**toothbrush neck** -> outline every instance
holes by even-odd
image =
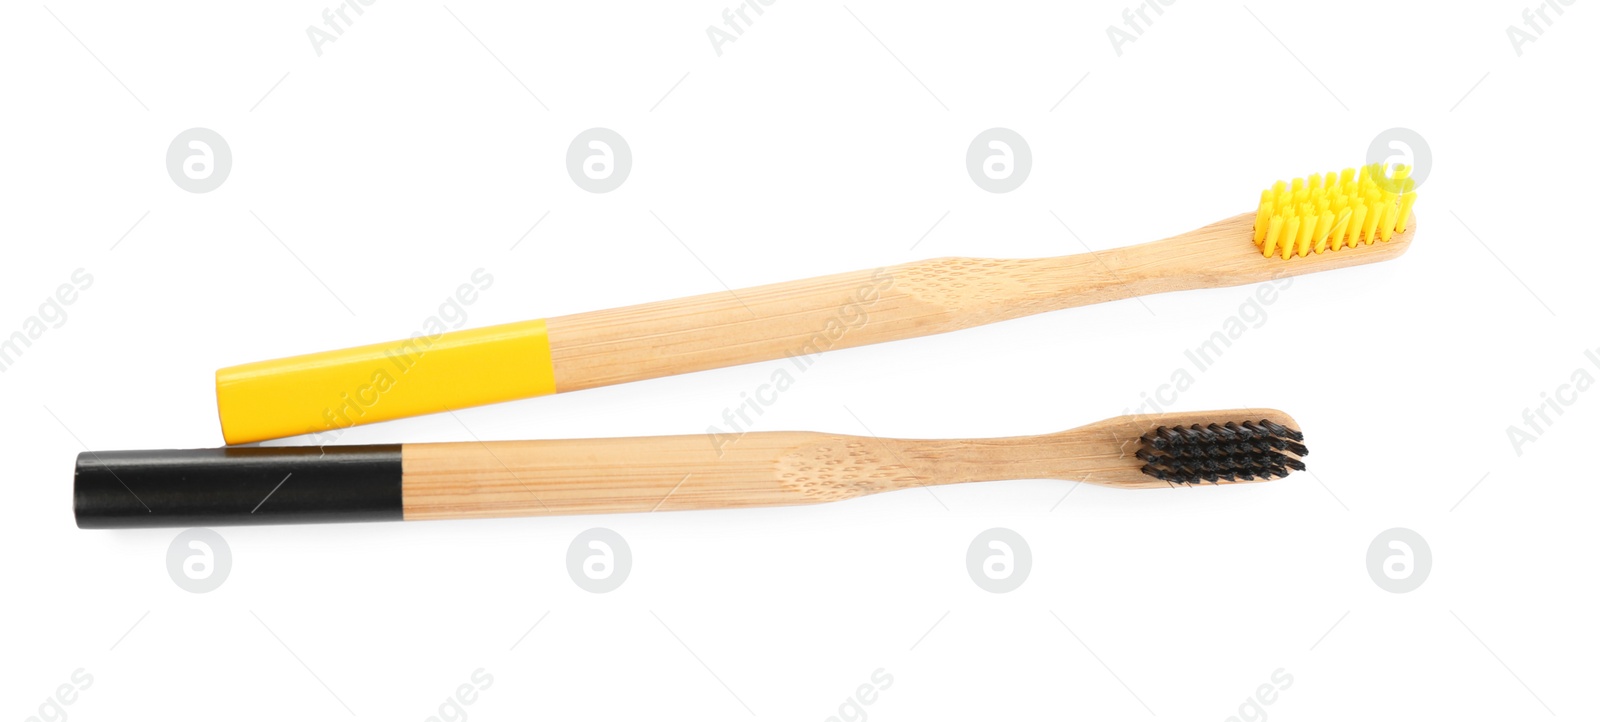
[[[1063,445],[1047,435],[986,439],[956,440],[896,440],[898,457],[916,476],[927,479],[926,484],[942,484],[1015,479],[1074,479],[1088,468],[1071,445]]]

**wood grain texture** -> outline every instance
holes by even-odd
[[[1268,408],[1118,417],[1054,434],[988,439],[926,440],[889,439],[803,432],[757,432],[720,447],[708,436],[411,444],[402,447],[404,516],[407,520],[716,509],[819,503],[908,488],[989,480],[1041,478],[1071,480],[1121,488],[1168,488],[1172,485],[1140,473],[1143,462],[1133,457],[1142,435],[1159,426],[1266,419],[1297,429],[1299,424],[1283,412]]]
[[[1055,310],[1136,296],[1199,288],[1232,286],[1392,259],[1404,253],[1416,231],[1416,222],[1389,241],[1287,260],[1263,257],[1250,238],[1255,214],[1246,213],[1161,241],[1091,253],[1040,259],[941,258],[889,267],[546,319],[559,392],[788,357],[807,357],[825,351],[950,331]]]

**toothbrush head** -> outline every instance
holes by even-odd
[[[1176,485],[1276,479],[1306,468],[1302,458],[1308,454],[1301,432],[1267,419],[1157,427],[1140,437],[1141,446],[1134,455],[1146,464],[1139,469],[1143,474]]]
[[[1332,252],[1348,251],[1378,243],[1388,243],[1398,234],[1404,236],[1412,221],[1411,212],[1417,196],[1410,166],[1375,163],[1357,169],[1347,168],[1339,173],[1314,174],[1288,182],[1279,181],[1261,193],[1253,229],[1253,241],[1266,258],[1278,257],[1285,260]]]

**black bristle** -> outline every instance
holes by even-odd
[[[1302,460],[1308,453],[1301,432],[1265,419],[1257,421],[1229,422],[1155,428],[1140,437],[1141,446],[1134,455],[1146,464],[1140,469],[1144,474],[1172,484],[1185,485],[1279,478],[1306,467]]]
[[[1207,429],[1214,433],[1221,442],[1232,442],[1238,440],[1238,434],[1233,430],[1213,423],[1207,426]]]
[[[1303,441],[1303,434],[1296,430],[1291,429],[1264,419],[1258,423],[1269,431],[1275,435],[1280,436],[1296,441]]]

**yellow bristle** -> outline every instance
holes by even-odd
[[[1272,186],[1272,191],[1275,196],[1280,195],[1287,190],[1287,185],[1285,181],[1279,180]]]
[[[1357,182],[1358,186],[1366,186],[1370,181],[1370,175],[1372,166],[1369,164],[1360,167]]]
[[[1279,239],[1279,248],[1283,259],[1287,260],[1298,236],[1301,220],[1298,215],[1291,215],[1286,220],[1281,237]],[[1270,251],[1267,255],[1272,255]]]
[[[1322,184],[1322,178],[1320,174],[1312,174],[1307,177],[1307,186],[1314,191],[1321,188]]]
[[[1313,251],[1320,254],[1325,250],[1329,233],[1334,221],[1334,214],[1330,211],[1323,209],[1320,214],[1314,231],[1312,235]]]
[[[1358,200],[1354,205],[1352,218],[1349,226],[1345,245],[1354,247],[1359,244],[1361,231],[1364,225],[1368,212],[1366,205]]]
[[[1274,216],[1269,220],[1268,232],[1264,240],[1262,248],[1264,257],[1271,257],[1284,229],[1285,221],[1284,216]]]
[[[1379,231],[1380,239],[1385,242],[1390,240],[1394,231],[1394,226],[1397,216],[1398,210],[1397,206],[1390,204],[1385,207],[1385,211],[1383,215],[1383,219],[1379,224]]]
[[[1396,164],[1393,170],[1393,178],[1397,183],[1408,179],[1411,171],[1411,167],[1403,164]]]
[[[1369,211],[1363,228],[1362,235],[1365,244],[1370,245],[1377,239],[1375,235],[1377,226],[1383,215],[1383,211],[1381,207],[1373,206]]]
[[[1354,168],[1345,168],[1340,173],[1340,186],[1348,187],[1353,181],[1355,177],[1355,172]]]
[[[1290,190],[1298,194],[1298,193],[1304,186],[1304,179],[1299,177],[1293,178]]]
[[[1404,233],[1407,227],[1412,207],[1416,200],[1416,193],[1414,191],[1403,194],[1400,199],[1398,214],[1395,226],[1397,232]]]
[[[1273,215],[1274,203],[1268,196],[1271,191],[1264,191],[1259,207],[1255,223],[1253,239],[1256,245],[1260,246],[1265,238],[1269,223]]]
[[[1300,230],[1294,249],[1295,255],[1302,257],[1306,256],[1310,251],[1317,220],[1315,213],[1309,211],[1302,214],[1302,221]]]
[[[1338,215],[1331,230],[1328,240],[1329,242],[1329,250],[1336,251],[1343,247],[1343,239],[1352,216],[1352,212],[1349,208],[1345,208]]]

